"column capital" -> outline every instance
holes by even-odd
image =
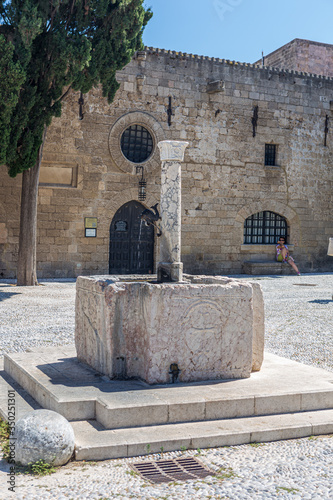
[[[160,150],[160,155],[161,161],[176,161],[181,162],[184,160],[184,156],[185,150],[189,143],[185,141],[178,141],[164,140],[166,141],[161,141],[157,144]]]

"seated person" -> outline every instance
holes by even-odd
[[[289,255],[289,251],[287,246],[285,244],[285,237],[281,236],[276,246],[276,260],[279,262],[286,262],[291,265],[293,269],[297,272],[298,276],[300,273],[295,263],[293,258]]]

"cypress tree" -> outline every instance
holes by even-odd
[[[0,155],[0,164],[6,162],[6,153],[9,147],[10,133],[10,125],[13,111],[18,101],[20,88],[24,80],[25,74],[19,62],[14,62],[13,58],[14,48],[13,43],[8,43],[3,35],[0,35],[0,73],[1,77],[0,82],[0,135],[1,140]]]
[[[0,74],[7,73],[0,80],[0,161],[7,165],[9,175],[13,177],[22,173],[22,184],[20,230],[17,281],[18,285],[37,285],[36,261],[37,200],[39,173],[47,130],[54,116],[60,116],[62,100],[71,89],[87,93],[91,88],[101,84],[104,97],[111,103],[119,86],[116,80],[116,71],[122,68],[129,62],[135,51],[142,48],[142,31],[153,13],[142,6],[143,0],[0,0]]]

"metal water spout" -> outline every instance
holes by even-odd
[[[156,205],[149,207],[153,210],[146,209],[142,212],[141,216],[141,220],[143,220],[147,226],[152,225],[156,227],[157,229],[157,235],[158,237],[162,235],[161,228],[157,225],[157,221],[161,219],[159,213],[158,208],[157,210],[158,203],[154,204]]]

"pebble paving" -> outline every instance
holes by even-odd
[[[333,499],[333,436],[329,435],[275,442],[169,453],[164,453],[163,458],[173,458],[180,455],[195,456],[215,474],[204,479],[154,485],[142,479],[132,471],[129,465],[131,461],[162,459],[162,454],[98,462],[71,462],[50,476],[38,477],[27,475],[16,475],[15,495],[10,493],[6,484],[9,467],[5,460],[0,461],[0,499],[11,498],[26,500],[45,499],[72,500],[142,499],[146,500],[209,499],[249,500],[284,499],[302,500]],[[261,284],[264,293],[266,333],[265,344],[268,351],[309,365],[320,367],[333,372],[333,273],[294,276],[240,277],[247,280],[255,280]],[[40,287],[17,287],[9,282],[0,281],[0,353],[31,350],[35,347],[70,344],[74,342],[74,316],[75,282],[43,281]]]

